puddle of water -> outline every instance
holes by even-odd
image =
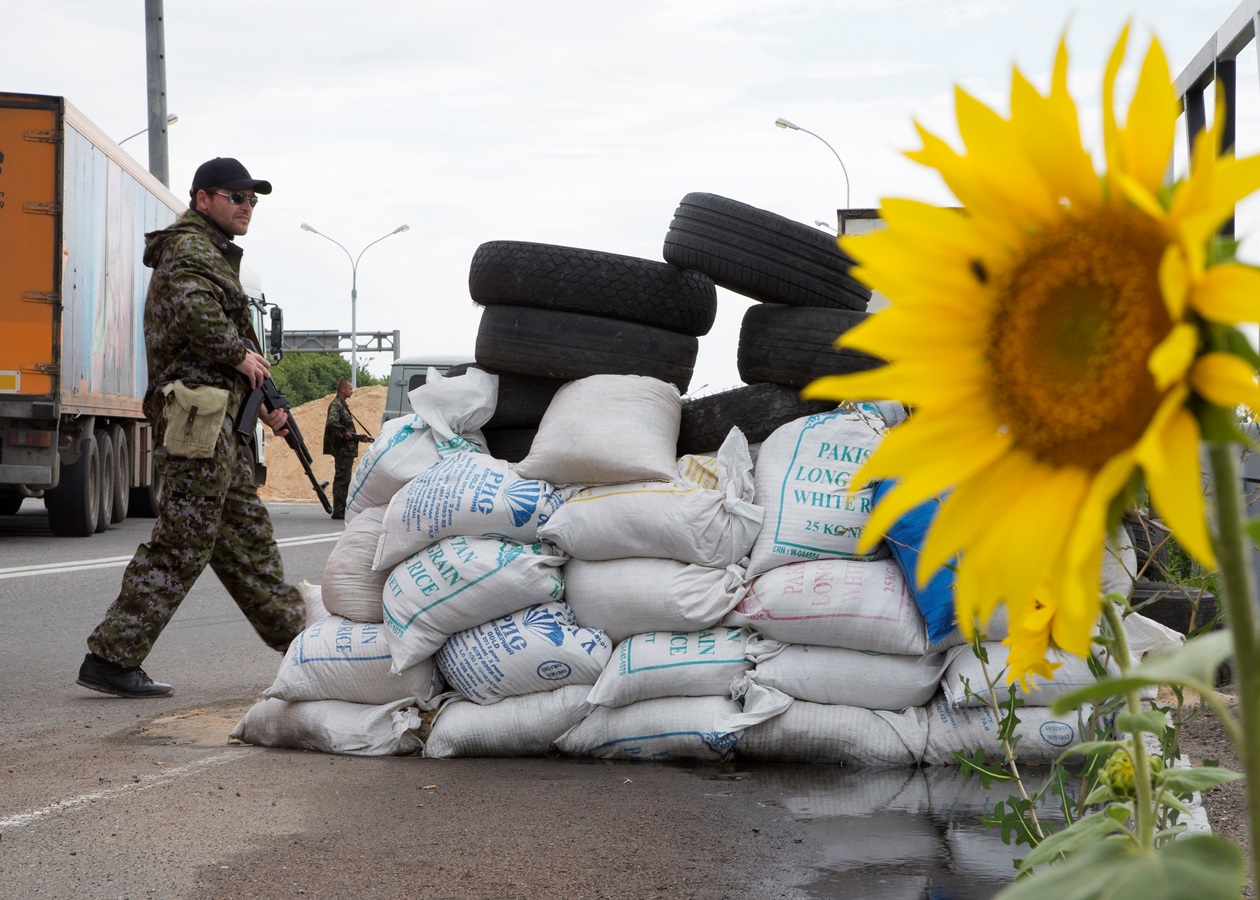
[[[839,767],[758,767],[754,777],[763,785],[780,793],[779,803],[810,832],[809,843],[822,849],[815,865],[817,879],[799,886],[809,897],[872,900],[989,900],[1014,879],[1013,860],[1028,855],[1028,845],[1008,846],[1001,841],[1000,830],[983,827],[981,818],[1012,793],[1005,785],[985,790],[977,777],[965,778],[956,767],[937,766],[920,769],[859,769]],[[1042,767],[1023,772],[1030,792],[1041,787],[1049,769]],[[1037,814],[1058,826],[1063,816],[1054,808]]]

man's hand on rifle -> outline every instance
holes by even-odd
[[[357,432],[354,436],[358,442],[363,443],[371,443],[374,439],[370,436],[363,434],[357,434]]]
[[[252,390],[260,387],[269,375],[270,362],[263,356],[254,350],[247,349],[245,358],[238,364],[234,368],[245,376]],[[263,415],[263,420],[270,426],[271,422]]]
[[[288,432],[287,424],[288,416],[284,409],[269,410],[262,406],[259,411],[259,417],[272,431],[278,437],[285,437]]]

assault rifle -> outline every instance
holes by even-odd
[[[312,469],[312,455],[307,447],[285,396],[268,376],[264,378],[262,385],[249,393],[242,404],[236,427],[236,433],[253,438],[260,409],[263,405],[268,411],[283,410],[286,415],[286,429],[285,440],[295,453],[326,512],[333,513],[332,505],[324,490],[328,483],[318,481]],[[252,341],[245,340],[247,349],[258,352]]]

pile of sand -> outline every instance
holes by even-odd
[[[295,454],[283,438],[277,438],[268,432],[266,451],[267,483],[258,491],[264,501],[304,502],[319,503],[318,499]],[[292,409],[293,415],[313,458],[312,467],[319,482],[328,482],[325,492],[331,501],[331,483],[334,471],[333,458],[322,454],[323,438],[328,406],[335,395],[330,394]],[[374,436],[379,433],[387,392],[387,386],[366,386],[355,390],[348,407],[360,423],[358,431]]]

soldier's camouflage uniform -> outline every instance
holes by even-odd
[[[352,479],[359,442],[355,436],[354,421],[346,401],[338,396],[331,401],[328,408],[324,434],[323,453],[334,457],[333,504],[333,516],[344,517],[349,486]]]
[[[123,578],[121,592],[88,640],[89,651],[127,668],[138,666],[208,563],[265,643],[282,652],[303,626],[303,607],[298,590],[284,581],[282,563],[269,516],[253,483],[253,463],[249,447],[235,433],[235,414],[249,385],[234,367],[246,357],[245,336],[261,347],[251,325],[248,301],[238,280],[242,250],[202,215],[190,210],[169,228],[146,235],[144,263],[154,270],[146,300],[144,327],[148,357],[148,385],[143,408],[155,431],[155,467],[165,481],[150,542],[140,545]],[[212,386],[229,390],[230,398],[212,459],[173,458],[162,444],[165,398],[160,389],[178,379],[190,386]]]

